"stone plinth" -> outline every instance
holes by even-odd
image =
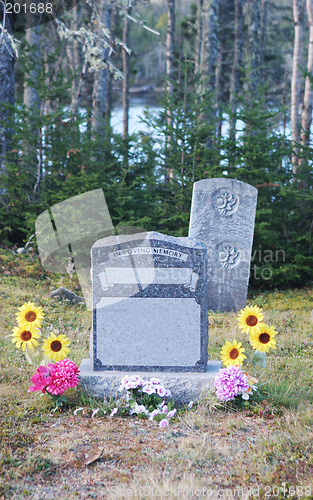
[[[204,372],[180,372],[182,373],[172,372],[157,371],[140,373],[146,380],[152,377],[157,377],[165,387],[171,391],[175,403],[179,405],[187,404],[191,401],[197,401],[209,393],[214,392],[214,379],[221,367],[220,361],[209,361]],[[90,359],[84,359],[80,366],[80,375],[82,388],[94,397],[102,399],[119,398],[122,396],[119,390],[121,379],[126,375],[131,376],[139,372],[119,371],[99,371],[93,370]]]

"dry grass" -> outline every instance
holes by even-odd
[[[160,498],[186,499],[201,498],[236,498],[242,500],[250,498],[313,498],[313,324],[310,319],[310,312],[313,307],[313,296],[310,290],[267,293],[250,298],[249,302],[263,307],[267,321],[279,331],[278,348],[269,357],[262,379],[265,383],[262,389],[265,400],[252,406],[238,410],[231,408],[218,409],[209,398],[191,411],[181,411],[173,423],[166,429],[160,429],[155,423],[130,417],[91,417],[86,408],[85,415],[73,416],[73,407],[56,414],[51,413],[48,399],[37,394],[28,394],[29,378],[34,369],[25,364],[22,353],[16,351],[11,341],[10,334],[15,322],[15,312],[24,301],[31,300],[43,305],[46,313],[45,328],[60,331],[70,337],[72,344],[71,358],[78,364],[87,355],[90,330],[90,313],[81,306],[73,306],[65,302],[54,302],[49,297],[50,287],[58,287],[57,283],[43,277],[18,277],[12,272],[0,278],[0,312],[2,320],[0,326],[0,498],[62,499],[113,498],[155,499]],[[224,340],[245,340],[237,328],[236,314],[210,314],[210,357],[216,359]],[[71,397],[76,406],[83,406],[79,394]]]

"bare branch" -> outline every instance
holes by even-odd
[[[144,21],[138,20],[137,20],[133,17],[127,14],[127,18],[139,25],[148,31],[158,36],[160,36],[160,33],[144,24]]]

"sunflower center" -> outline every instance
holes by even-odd
[[[246,320],[247,325],[252,327],[256,325],[258,321],[257,317],[253,315],[249,315]]]
[[[30,340],[32,337],[32,335],[30,331],[23,331],[20,336],[21,340],[26,341],[26,342]]]
[[[28,311],[25,315],[25,319],[27,322],[31,322],[35,321],[37,316],[35,312],[33,311]]]
[[[239,355],[239,352],[237,348],[234,348],[230,351],[229,356],[230,358],[234,360],[235,358],[236,360]]]
[[[62,348],[62,344],[59,340],[55,340],[53,341],[52,341],[50,346],[52,351],[55,352],[59,352]]]
[[[270,340],[270,336],[269,334],[264,332],[259,335],[259,341],[263,344],[267,344]]]

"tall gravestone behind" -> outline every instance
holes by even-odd
[[[245,307],[246,303],[250,269],[251,252],[252,248],[257,197],[257,189],[250,185],[236,180],[220,178],[200,180],[194,184],[189,233],[190,237],[196,238],[206,244],[208,255],[208,306],[211,311],[236,311]]]

